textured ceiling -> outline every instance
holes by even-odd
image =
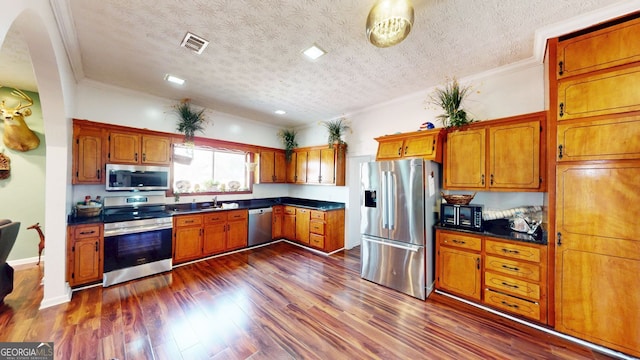
[[[537,29],[619,2],[608,0],[414,0],[415,22],[408,39],[393,47],[381,49],[368,44],[365,35],[365,21],[374,0],[135,0],[53,0],[64,13],[56,12],[59,23],[67,22],[73,31],[63,31],[64,41],[77,77],[82,77],[171,99],[191,98],[194,104],[260,121],[286,126],[296,126],[336,117],[442,83],[452,76],[460,78],[533,57],[534,34]],[[197,55],[178,45],[188,30],[211,42],[202,55]],[[314,43],[327,51],[326,55],[315,61],[307,61],[300,52]],[[10,35],[3,45],[2,53],[26,52]],[[167,84],[162,78],[168,73],[187,79],[182,87]],[[15,55],[0,54],[0,84],[5,78],[3,72],[6,59],[16,59]],[[278,108],[288,113],[282,117],[272,113]]]

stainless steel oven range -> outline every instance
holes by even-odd
[[[106,197],[104,201],[104,261],[103,286],[106,287],[134,279],[172,270],[172,218],[170,213],[166,211],[163,195],[137,195],[124,197]]]

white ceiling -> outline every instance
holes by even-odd
[[[381,49],[368,44],[365,35],[365,22],[373,0],[51,0],[77,80],[88,79],[176,100],[191,97],[193,104],[281,126],[297,126],[338,117],[398,97],[444,83],[447,78],[468,76],[533,57],[535,30],[620,2],[607,0],[414,0],[415,22],[408,39],[393,47]],[[0,84],[36,91],[28,53],[18,34],[9,32],[0,53]],[[201,56],[179,46],[188,30],[212,42]],[[327,51],[326,55],[313,62],[305,59],[301,51],[315,43]],[[168,73],[187,79],[182,87],[169,84],[162,79]],[[288,112],[283,116],[273,114],[278,108]]]

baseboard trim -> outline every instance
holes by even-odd
[[[29,258],[20,259],[12,260],[6,262],[11,266],[14,267],[25,265],[29,265],[33,264],[33,265],[37,264],[38,260],[38,257],[33,257]],[[44,262],[45,257],[43,256],[42,255],[41,262],[41,263]]]
[[[40,310],[50,307],[69,302],[71,300],[72,294],[72,290],[68,283],[66,281],[65,284],[65,294],[57,297],[42,300],[40,306]]]
[[[548,328],[520,319],[482,305],[439,290],[434,290],[437,294],[448,297],[466,304],[486,311],[499,316],[546,333],[556,336],[592,349],[597,352],[620,359],[629,360],[638,359],[631,356],[590,342],[564,334]]]

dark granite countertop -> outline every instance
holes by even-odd
[[[326,211],[345,209],[345,203],[287,197],[280,197],[278,198],[268,198],[243,200],[223,201],[218,204],[238,203],[238,208],[224,208],[220,207],[214,208],[212,203],[206,202],[191,204],[166,204],[167,212],[172,215],[179,215],[203,213],[214,211],[225,211],[239,209],[254,209],[270,207],[277,205],[289,205],[317,210]],[[88,218],[75,217],[69,214],[68,221],[68,225],[78,225],[104,222],[102,215]]]
[[[484,221],[483,224],[484,231],[476,231],[435,225],[437,229],[456,231],[472,234],[497,238],[508,240],[531,243],[543,245],[547,245],[547,233],[541,227],[532,235],[525,233],[517,232],[510,229],[508,219],[500,219],[498,220]]]

